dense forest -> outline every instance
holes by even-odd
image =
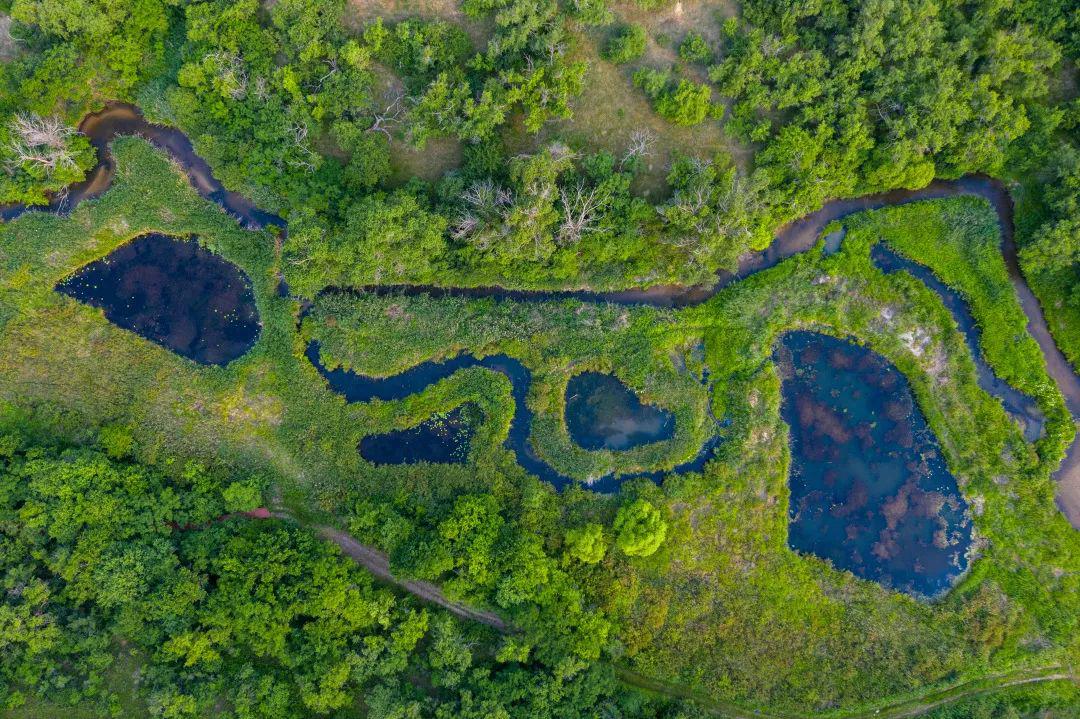
[[[1055,506],[1053,476],[1076,431],[1012,290],[993,209],[972,198],[934,200],[845,218],[842,249],[794,257],[687,309],[597,303],[564,294],[533,300],[365,291],[380,286],[607,291],[705,284],[771,244],[777,231],[834,199],[913,189],[970,175],[999,178],[1010,193],[1021,267],[1067,360],[1080,369],[1080,13],[1073,0],[843,0],[722,2],[490,0],[419,4],[384,0],[0,0],[0,207],[43,207],[0,228],[0,717],[452,718],[693,718],[708,716],[866,716],[916,707],[937,719],[1069,718],[1080,708],[1080,541]],[[866,344],[904,372],[971,509],[972,564],[949,593],[929,601],[884,588],[787,548],[789,448],[773,347],[784,332],[806,327]],[[156,231],[193,238],[243,271],[260,315],[260,337],[250,353],[226,367],[201,367],[137,338],[51,290],[75,271],[138,236]],[[111,102],[133,103],[151,122],[180,128],[222,184],[282,221],[247,230],[196,192],[159,147],[125,137],[112,144],[116,177],[106,194],[71,208],[64,198],[103,159],[79,125]],[[383,378],[464,354],[513,357],[533,374],[520,402],[533,413],[529,451],[573,482],[560,493],[522,468],[503,440],[515,429],[515,387],[505,374],[471,366],[404,399],[346,403],[306,359],[312,351],[327,369]],[[675,418],[671,439],[626,452],[582,450],[565,427],[567,382],[585,371],[609,373]],[[987,366],[1036,405],[1045,427],[1031,442],[981,385],[970,349],[936,294],[904,273],[885,275],[870,259],[878,242],[927,267],[971,307]],[[380,466],[358,456],[364,438],[407,429],[467,406],[478,416],[464,463]],[[395,580],[386,583],[341,554],[327,527],[384,554]],[[497,618],[485,625],[413,594],[410,581]],[[715,437],[717,449],[702,470],[675,473]],[[589,491],[591,481],[632,474],[612,495]]]

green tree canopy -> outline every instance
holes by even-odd
[[[659,510],[646,500],[638,499],[619,508],[614,524],[616,535],[616,545],[629,556],[649,556],[656,552],[666,538],[668,527]]]

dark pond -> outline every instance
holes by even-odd
[[[872,246],[871,257],[874,264],[885,273],[906,271],[925,284],[940,297],[953,317],[965,339],[976,366],[978,383],[983,390],[1000,399],[1005,409],[1020,425],[1026,441],[1034,441],[1040,438],[1044,432],[1045,417],[1033,398],[1019,391],[997,376],[987,363],[979,345],[980,331],[965,299],[956,291],[945,284],[927,267],[900,255],[880,242]]]
[[[470,403],[459,407],[447,413],[433,416],[413,428],[366,436],[359,443],[359,452],[363,458],[375,464],[408,464],[420,462],[461,464],[466,461],[470,443],[478,422],[480,410],[476,405]]]
[[[792,456],[789,546],[828,560],[836,567],[912,595],[933,596],[947,589],[967,567],[971,530],[965,502],[903,374],[880,355],[852,343],[811,332],[799,331],[784,335],[775,353],[783,378],[782,416],[790,427]]]
[[[202,364],[224,365],[246,353],[258,339],[261,327],[250,281],[235,265],[201,247],[193,239],[185,240],[159,234],[147,234],[125,244],[106,257],[86,266],[56,287],[58,291],[90,305],[103,308],[107,319],[179,354]]]
[[[551,484],[559,491],[580,482],[560,473],[537,456],[529,440],[533,415],[525,402],[532,379],[530,370],[517,360],[504,354],[492,355],[479,359],[466,353],[442,362],[424,362],[399,374],[384,378],[376,378],[341,369],[329,370],[321,363],[318,343],[310,342],[305,354],[332,388],[350,402],[366,402],[374,399],[399,400],[418,392],[464,368],[478,366],[502,373],[511,381],[515,410],[504,446],[514,453],[517,461],[526,471]],[[666,475],[701,471],[721,439],[715,434],[694,458],[666,472],[662,471],[606,476],[587,484],[589,489],[602,493],[616,492],[620,484],[629,479],[646,478],[659,484]]]
[[[637,395],[612,374],[585,372],[571,378],[566,388],[565,419],[571,438],[583,448],[591,450],[623,450],[644,444],[673,438],[675,429],[675,419],[672,413],[656,407],[642,404]]]

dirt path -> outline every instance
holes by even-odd
[[[484,624],[502,632],[507,632],[510,628],[499,616],[489,611],[474,608],[447,598],[438,586],[428,582],[403,579],[399,579],[391,573],[387,555],[374,548],[360,543],[344,532],[328,526],[316,526],[316,531],[323,537],[337,544],[345,554],[383,581],[393,584],[429,603],[435,604],[462,618]]]

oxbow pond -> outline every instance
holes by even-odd
[[[675,419],[671,412],[642,403],[637,395],[612,374],[585,372],[573,376],[568,383],[565,394],[565,420],[571,438],[579,445],[590,450],[624,450],[645,444],[671,439],[675,432]]]

